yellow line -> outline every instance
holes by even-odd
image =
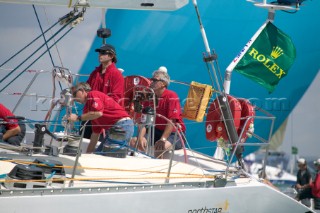
[[[129,170],[125,169],[107,168],[101,168],[87,167],[77,166],[76,169],[80,169],[97,170],[103,170],[112,171],[131,172],[137,172],[154,173],[163,174],[167,174],[167,171],[159,171],[141,170]],[[23,164],[30,165],[30,164],[34,165],[43,166],[49,167],[48,166],[47,164],[42,164],[25,161],[13,160],[2,160],[5,162],[9,162]],[[192,174],[175,172],[171,172],[170,174],[179,175],[194,176],[198,177],[200,175],[196,174]],[[51,168],[68,168],[70,169],[74,167],[72,166],[55,166]]]
[[[75,181],[79,181],[98,180],[132,180],[151,179],[180,179],[199,178],[213,179],[216,177],[211,175],[210,176],[200,175],[198,176],[191,177],[187,176],[172,176],[168,178],[163,176],[161,177],[95,177],[75,178],[54,178],[50,179],[32,180],[19,180],[9,179],[11,180],[4,179],[0,179],[0,183],[7,183],[26,182],[47,182],[66,181],[71,181],[71,180]]]

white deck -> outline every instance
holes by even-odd
[[[215,160],[207,156],[187,150],[187,163],[177,161],[173,161],[169,178],[167,178],[170,159],[156,159],[139,156],[128,156],[124,158],[116,158],[90,154],[82,154],[79,160],[78,169],[74,178],[74,186],[69,188],[69,182],[76,157],[61,154],[57,157],[36,154],[32,156],[20,155],[12,151],[5,152],[1,149],[1,156],[13,159],[13,162],[0,160],[0,174],[9,173],[19,160],[32,162],[36,158],[42,158],[51,159],[62,162],[65,168],[67,180],[64,185],[54,184],[49,184],[47,188],[31,189],[20,189],[16,188],[6,189],[2,186],[0,195],[1,211],[6,212],[24,213],[26,210],[24,206],[28,206],[28,212],[36,213],[45,212],[78,212],[82,213],[93,212],[99,212],[103,209],[108,212],[192,212],[207,208],[212,212],[307,212],[309,209],[279,191],[253,179],[238,175],[236,169],[232,167],[227,178],[227,184],[223,187],[215,187],[215,178],[224,177],[227,166],[225,162]],[[183,150],[175,151],[175,160],[184,160]],[[205,171],[201,168],[209,169]]]

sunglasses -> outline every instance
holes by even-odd
[[[104,55],[113,54],[109,51],[100,51],[99,53],[100,55]]]
[[[164,80],[153,78],[149,79],[153,82],[163,81]]]
[[[82,89],[78,89],[74,91],[73,92],[72,94],[75,99],[77,92],[81,90]]]

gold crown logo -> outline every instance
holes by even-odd
[[[271,57],[274,59],[276,59],[282,55],[283,54],[283,50],[278,46],[274,46],[271,53]]]

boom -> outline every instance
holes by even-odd
[[[188,4],[189,0],[149,0],[147,1],[135,0],[81,0],[0,0],[0,2],[7,3],[30,4],[41,5],[45,5],[66,6],[70,7],[72,6],[76,6],[83,7],[81,6],[90,7],[100,8],[117,9],[142,10],[176,10]]]

